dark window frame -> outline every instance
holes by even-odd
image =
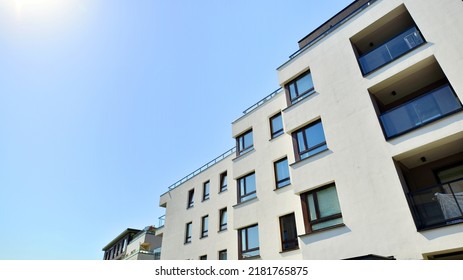
[[[245,154],[253,149],[254,145],[253,135],[253,131],[252,128],[244,132],[236,137],[236,152],[237,156],[240,156]],[[251,145],[247,146],[244,145],[246,145],[245,140],[246,135],[249,135],[247,134],[251,134],[251,138],[252,142]]]
[[[238,191],[237,190],[238,199],[238,203],[243,203],[250,200],[255,199],[257,196],[257,185],[256,181],[255,172],[252,172],[237,179]],[[246,191],[247,187],[246,186],[246,178],[253,175],[254,175],[254,180],[255,190],[250,192],[247,192],[244,194],[241,193],[241,185],[243,182],[245,191]],[[249,199],[244,199],[247,198],[250,197]]]
[[[225,250],[220,250],[218,253],[218,259],[221,260],[226,260],[228,259],[227,250],[228,249],[223,249]],[[221,258],[223,253],[224,255],[225,253],[225,258]]]
[[[199,257],[199,260],[207,260],[207,255],[203,255]]]
[[[291,184],[291,181],[289,171],[289,166],[287,157],[286,157],[274,162],[274,174],[276,190],[282,188]],[[286,178],[279,179],[278,176],[278,170],[277,165],[283,162],[284,161],[286,161],[286,165],[288,169],[288,177]]]
[[[228,181],[227,171],[220,173],[220,183],[219,192],[223,192],[227,190],[228,186],[228,182],[227,179]]]
[[[249,236],[248,230],[254,227],[257,227],[257,233],[258,231],[258,224],[254,224],[240,229],[238,231],[238,259],[248,259],[242,256],[244,255],[244,254],[253,252],[258,251],[258,255],[252,256],[247,258],[255,258],[260,257],[260,239],[259,242],[259,247],[249,248]],[[242,250],[243,245],[242,234],[243,230],[244,231],[246,232],[245,236],[246,240],[244,240],[245,244],[245,250]]]
[[[328,150],[325,133],[321,119],[317,119],[292,133],[293,142],[293,146],[296,162],[309,158],[315,155],[324,151]],[[322,129],[324,141],[317,144],[311,147],[309,147],[309,143],[305,131],[310,128],[318,124],[319,123],[320,123],[322,127]],[[308,147],[304,150],[299,152],[299,148],[300,144],[298,140],[298,133],[302,133],[304,147]],[[306,157],[302,158],[304,155],[309,153],[323,146],[327,147],[323,150],[311,155],[309,155]]]
[[[194,188],[190,190],[189,189],[188,196],[187,205],[187,209],[194,207]]]
[[[283,252],[292,250],[299,249],[297,230],[296,225],[295,216],[294,212],[289,214],[282,216],[279,217],[280,231],[281,243],[281,247]],[[284,219],[288,218],[292,218],[293,219],[295,228],[294,227],[295,235],[295,239],[288,239],[285,237],[284,228],[283,223],[284,225]]]
[[[210,197],[210,180],[209,180],[203,183],[203,192],[202,201],[205,201],[209,199]]]
[[[228,226],[228,216],[227,207],[226,207],[219,210],[219,232],[227,230]],[[223,216],[224,212],[227,216],[226,219],[223,219]]]
[[[301,202],[304,221],[305,230],[307,235],[313,232],[317,232],[326,230],[344,225],[343,222],[337,224],[314,230],[313,227],[314,225],[337,219],[342,218],[342,211],[340,208],[340,212],[326,217],[320,217],[319,202],[317,196],[317,192],[321,191],[328,188],[334,187],[337,195],[337,189],[335,184],[333,183],[327,185],[301,194],[300,196]],[[311,194],[313,194],[314,202],[314,206],[316,213],[317,220],[310,221],[310,209],[307,201],[307,197]],[[338,199],[338,205],[339,203],[339,197]]]
[[[205,238],[208,237],[209,219],[209,215],[204,215],[206,216],[201,217],[201,238]]]
[[[190,222],[186,224],[185,229],[185,238],[184,243],[187,244],[192,242],[192,222]]]
[[[313,84],[312,74],[311,73],[310,69],[309,69],[296,77],[286,84],[285,85],[285,89],[287,101],[289,105],[295,104],[309,96],[314,93],[315,93],[315,88]],[[310,78],[313,86],[310,88],[300,93],[297,85],[297,82],[306,76],[306,75],[310,75]],[[291,95],[291,88],[292,84],[295,91],[295,96],[294,99]]]
[[[282,117],[282,113],[280,112],[270,117],[269,121],[270,123],[270,127],[271,139],[272,139],[276,138],[284,133],[283,122]],[[275,130],[274,129],[273,121],[277,118],[280,118],[281,122],[281,129]]]

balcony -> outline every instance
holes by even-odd
[[[450,225],[463,222],[463,177],[444,184],[437,185],[422,189],[418,191],[409,193],[408,196],[414,211],[418,228],[419,230],[448,225]]]
[[[385,43],[376,48],[369,52],[359,57],[358,59],[362,73],[365,75],[371,72],[396,59],[401,56],[425,43],[425,41],[416,27],[413,27],[394,37]]]
[[[402,134],[436,120],[461,110],[462,106],[449,84],[440,87],[413,99],[390,110],[380,115],[380,119],[386,138],[394,137]]]

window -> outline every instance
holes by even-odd
[[[188,199],[187,208],[190,208],[194,206],[194,189],[193,189],[189,191],[188,195]]]
[[[202,260],[207,260],[207,255],[203,255],[202,257],[201,255],[199,259]]]
[[[251,174],[245,176],[238,179],[238,202],[244,202],[252,199],[256,197],[256,190],[255,173],[251,173]]]
[[[286,90],[289,97],[290,103],[293,104],[299,101],[313,93],[314,93],[314,88],[312,80],[311,73],[310,72],[306,72],[291,82],[286,85]]]
[[[282,247],[282,251],[285,251],[298,248],[298,240],[296,226],[295,217],[294,213],[292,213],[287,215],[280,217],[280,230]]]
[[[301,195],[302,208],[305,222],[306,233],[310,233],[314,231],[320,230],[343,224],[343,220],[337,194],[335,185],[333,184],[305,193]]]
[[[219,231],[223,231],[227,229],[227,208],[222,208],[224,209],[221,209],[219,214],[220,216],[220,220]]]
[[[227,251],[226,249],[224,250],[219,251],[219,260],[227,260]]]
[[[241,229],[238,231],[239,247],[239,258],[242,259],[259,256],[260,254],[259,245],[258,224],[252,226]]]
[[[283,129],[282,117],[281,113],[279,113],[270,118],[271,137],[272,139],[277,137],[282,134],[283,134],[284,130]]]
[[[227,173],[226,171],[221,174],[220,175],[220,192],[222,192],[226,190],[227,190]]]
[[[192,233],[192,222],[190,222],[186,224],[185,237],[185,243],[191,243]]]
[[[275,176],[276,184],[276,189],[281,188],[290,184],[290,179],[288,163],[287,158],[284,158],[274,163]]]
[[[296,161],[302,160],[325,150],[327,150],[327,146],[322,125],[321,120],[318,120],[293,133],[293,140],[295,148]]]
[[[237,144],[237,156],[243,155],[244,154],[250,151],[253,147],[253,140],[252,129],[251,129],[237,137],[236,140]]]
[[[201,230],[201,238],[203,238],[208,236],[208,215],[202,217]]]
[[[208,181],[203,184],[203,201],[207,200],[209,199],[210,191],[210,181]]]

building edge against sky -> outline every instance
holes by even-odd
[[[357,0],[299,42],[300,49],[276,70],[281,88],[248,109],[245,114],[232,123],[232,137],[236,139],[236,147],[174,184],[161,196],[159,205],[165,209],[164,223],[155,232],[162,240],[161,259],[463,259],[463,81],[461,74],[463,67],[463,35],[460,31],[463,27],[463,2],[455,0],[434,1],[430,0]]]

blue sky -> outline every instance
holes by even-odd
[[[127,227],[138,228],[157,223],[164,210],[158,207],[159,196],[166,191],[168,186],[233,146],[230,123],[241,116],[241,112],[278,87],[276,68],[287,60],[289,55],[297,50],[297,41],[349,4],[349,0],[322,1],[306,0],[270,1],[154,0],[0,0],[0,246],[0,259],[101,259],[103,247]]]

